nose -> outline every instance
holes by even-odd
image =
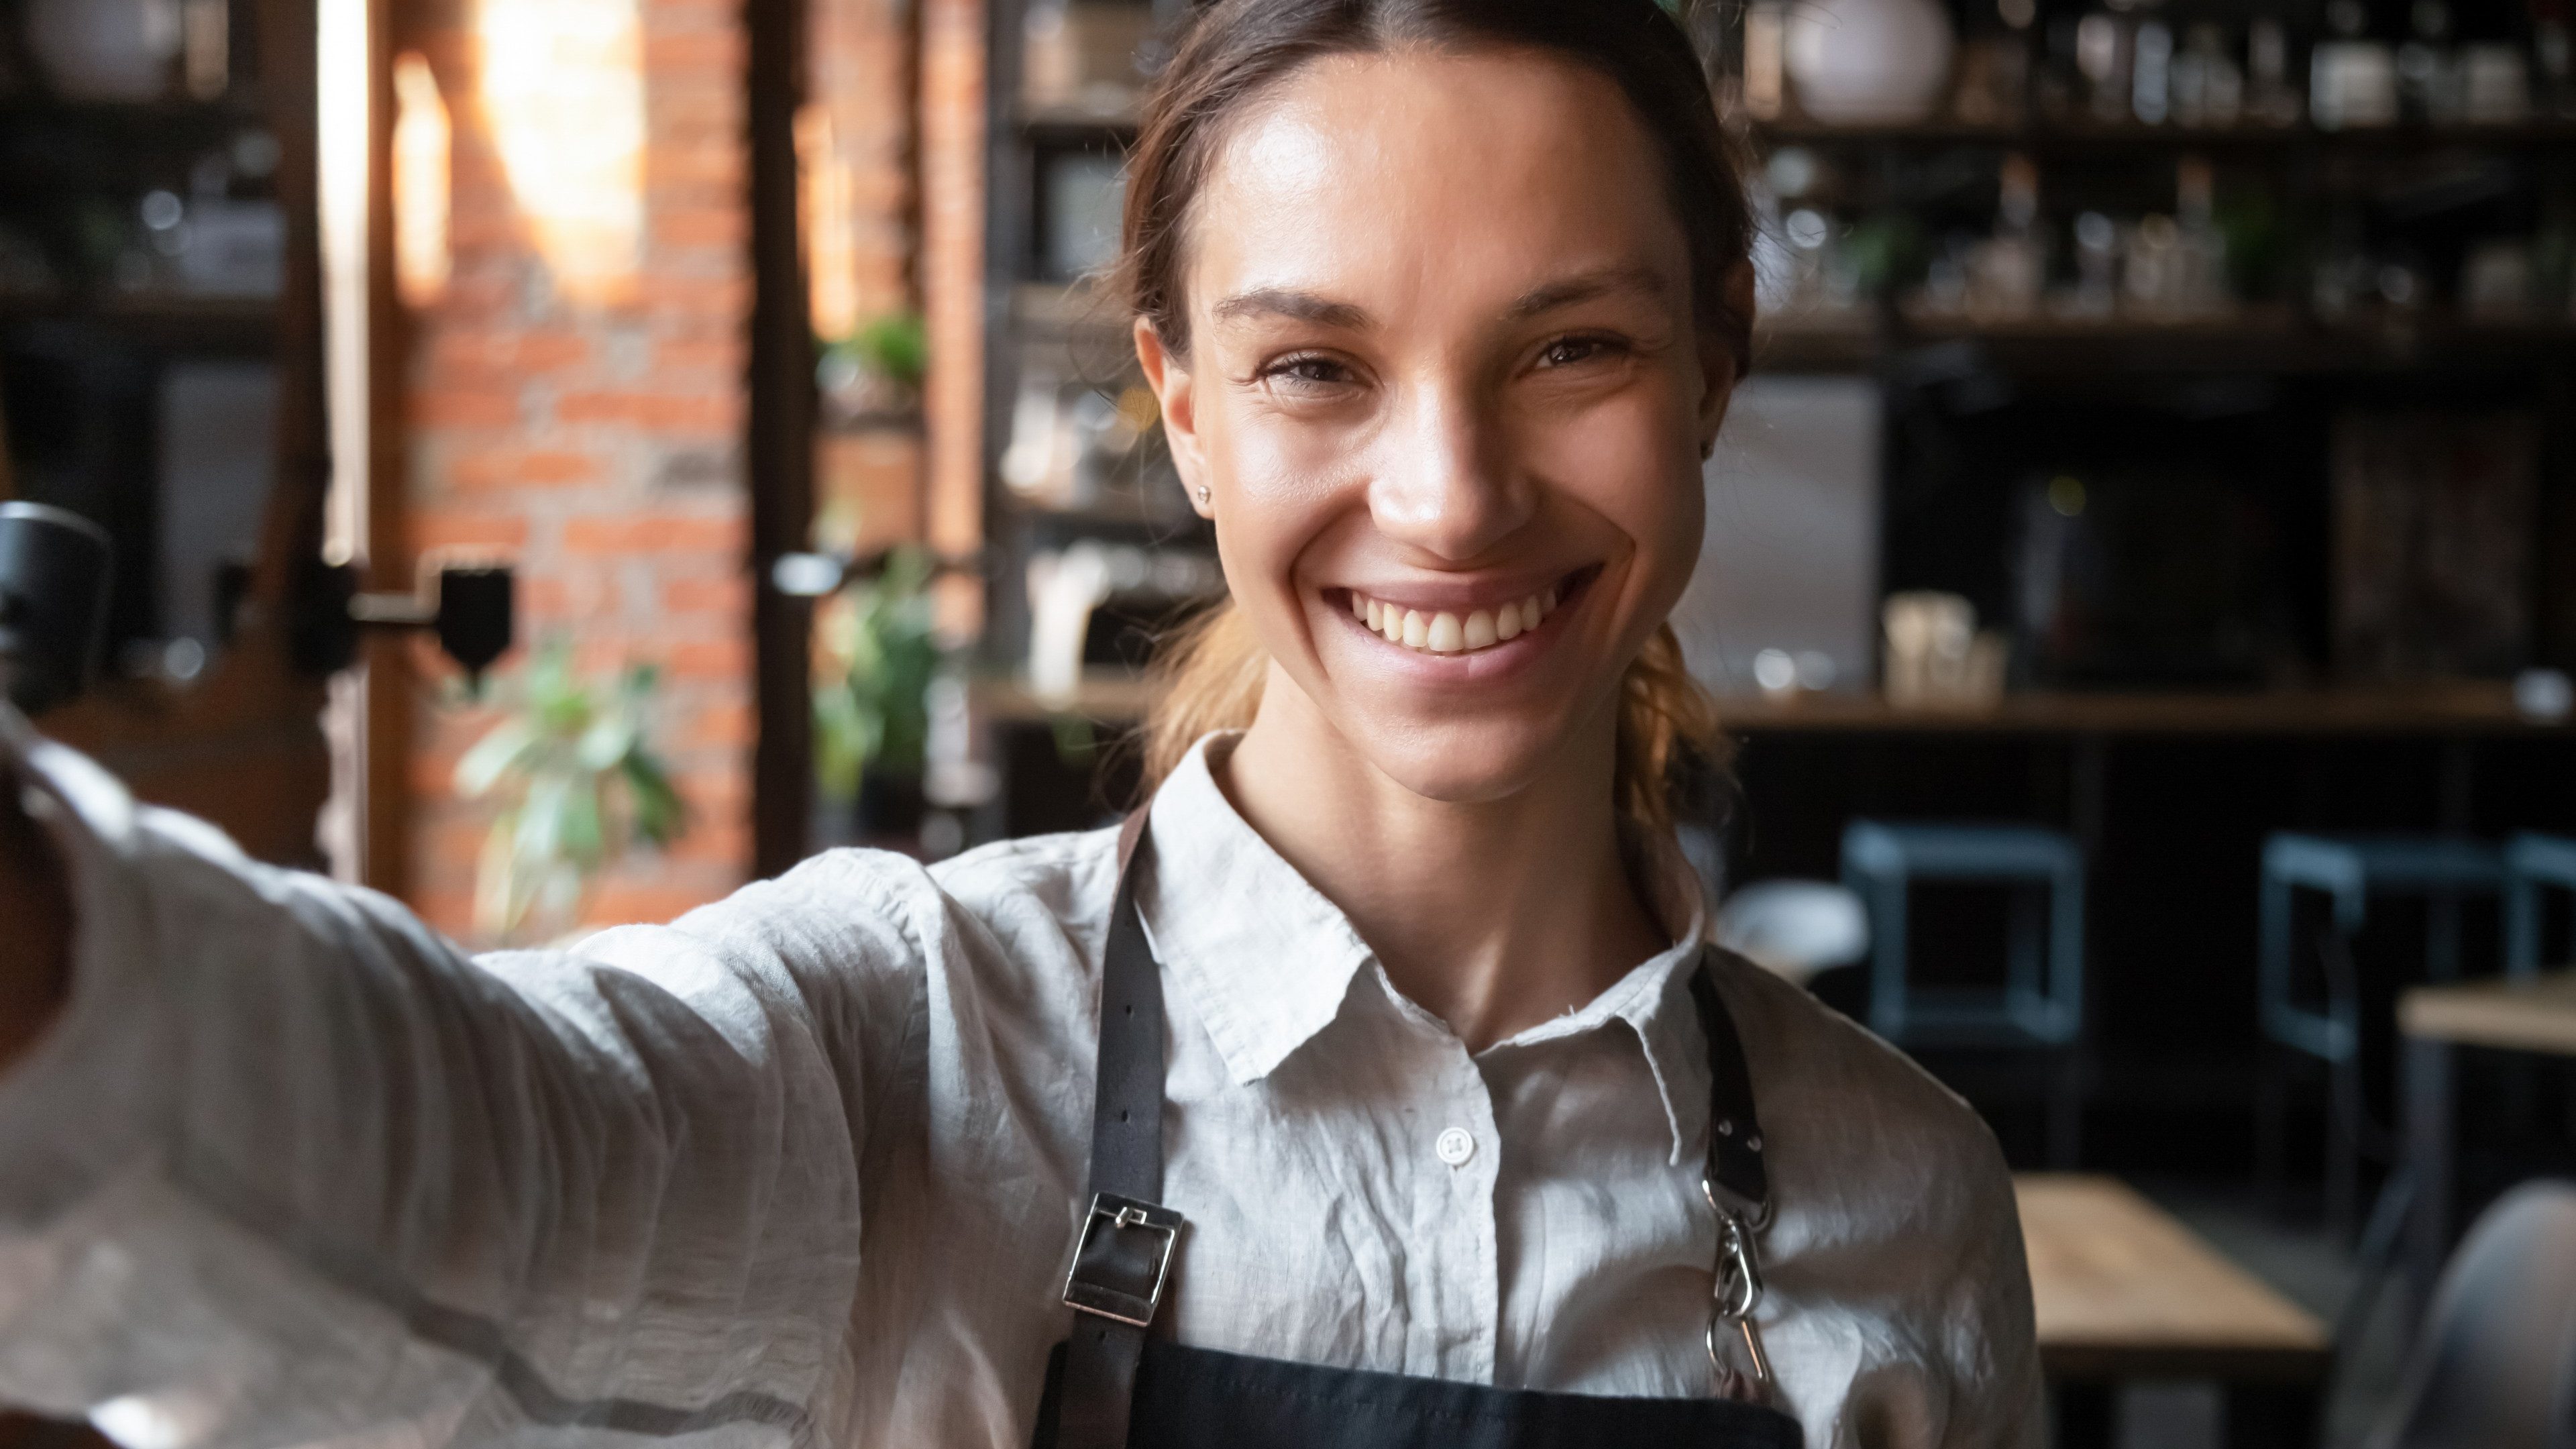
[[[1419,389],[1380,436],[1368,498],[1373,523],[1382,534],[1439,562],[1466,565],[1480,559],[1529,521],[1536,504],[1535,493],[1512,465],[1503,426],[1490,409],[1466,389]]]

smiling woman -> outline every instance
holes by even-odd
[[[667,927],[613,931],[571,950],[466,960],[385,901],[245,864],[187,824],[140,812],[78,759],[0,726],[38,803],[0,828],[0,901],[36,901],[72,938],[0,936],[0,1050],[22,1041],[0,1104],[0,1395],[147,1424],[167,1444],[398,1432],[457,1438],[716,1435],[759,1442],[1186,1449],[2037,1444],[2038,1378],[2018,1218],[1994,1140],[1961,1102],[1805,994],[1709,946],[1663,802],[1667,764],[1710,732],[1664,621],[1698,562],[1701,468],[1741,368],[1750,307],[1743,204],[1687,40],[1650,0],[1221,0],[1200,8],[1162,76],[1137,150],[1126,233],[1135,343],[1189,494],[1214,523],[1231,599],[1167,663],[1177,685],[1154,725],[1153,798],[1121,829],[1006,843],[935,865],[840,851]]]

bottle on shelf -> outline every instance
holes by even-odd
[[[2182,50],[2173,61],[2171,84],[2173,117],[2178,125],[2195,128],[2229,128],[2238,124],[2243,110],[2244,76],[2226,50],[2224,31],[2215,23],[2204,22],[2192,25]]]
[[[2532,105],[2529,68],[2522,48],[2503,41],[2466,44],[2456,52],[2453,70],[2459,121],[2471,125],[2514,125],[2531,119]]]
[[[2571,36],[2570,22],[2562,15],[2543,18],[2535,21],[2533,47],[2540,88],[2535,106],[2545,118],[2561,122],[2576,122],[2576,36]]]
[[[220,100],[230,88],[231,76],[229,0],[185,0],[182,16],[182,72],[186,92],[197,101]]]
[[[2059,299],[2059,312],[2072,318],[2100,320],[2109,317],[2116,307],[2118,227],[2100,211],[2085,211],[2077,217],[2071,230],[2075,246],[2076,279],[2072,290]]]
[[[1755,121],[1768,122],[1778,120],[1785,111],[1786,79],[1783,60],[1787,11],[1781,0],[1755,0],[1745,11],[1743,24],[1741,98],[1745,113]]]
[[[2086,87],[2087,109],[2094,122],[2114,125],[2126,122],[2130,116],[2129,84],[2131,80],[2133,31],[2126,17],[2103,10],[2085,15],[2075,29],[2075,60]]]
[[[2310,307],[2317,316],[2328,321],[2342,320],[2367,300],[2372,284],[2370,259],[2362,244],[2359,218],[2348,203],[2337,208],[2329,220],[2323,250],[2311,276]]]
[[[2310,110],[2315,123],[2322,131],[2394,126],[2401,115],[2399,76],[2395,57],[2387,43],[2363,38],[2366,15],[2359,0],[2331,0],[2326,10],[2331,38],[2318,42],[2311,51]]]
[[[2170,118],[2172,107],[2171,85],[2174,42],[2172,28],[2161,20],[2149,17],[2136,26],[2132,42],[2131,109],[2137,121],[2148,126],[2162,125]]]
[[[2522,238],[2494,238],[2472,245],[2464,256],[2457,293],[2461,313],[2473,321],[2514,326],[2532,318],[2537,289],[2532,245]]]
[[[1967,263],[1965,306],[1969,313],[1982,319],[2011,320],[2027,317],[2038,309],[2047,271],[2046,240],[2038,225],[2038,168],[2029,156],[2016,153],[2005,156],[1999,174],[1997,217],[1993,234],[1972,248]]]
[[[2027,112],[2031,89],[2030,47],[2027,32],[2036,15],[2035,0],[1999,0],[1996,11],[2003,28],[1971,38],[1963,49],[1953,109],[1958,120],[1971,126],[2018,126]]]
[[[2401,113],[2409,122],[2439,126],[2455,125],[2460,121],[2462,108],[2459,83],[2450,42],[2452,19],[2449,6],[2441,0],[2415,0],[2410,11],[2411,36],[2397,47],[2395,57]]]
[[[2177,313],[2188,316],[2209,316],[2229,311],[2234,303],[2227,270],[2227,249],[2224,235],[2215,224],[2215,169],[2203,158],[2186,156],[2177,163],[2177,181],[2175,290],[2170,302]]]
[[[2275,17],[2256,18],[2248,30],[2246,115],[2255,123],[2282,129],[2298,125],[2306,112],[2306,105],[2290,76],[2287,28]]]
[[[2087,84],[2080,61],[2081,19],[2073,16],[2062,15],[2052,18],[2046,27],[2044,44],[2030,86],[2031,104],[2037,115],[2047,122],[2061,124],[2075,118],[2086,106]]]

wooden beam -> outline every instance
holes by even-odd
[[[809,606],[769,587],[769,570],[780,555],[806,548],[811,521],[815,358],[802,256],[794,122],[805,93],[805,6],[802,0],[745,0],[751,235],[754,294],[749,344],[746,458],[749,468],[758,740],[755,752],[753,810],[755,871],[764,877],[784,870],[807,853],[811,797]]]

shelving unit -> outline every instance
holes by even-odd
[[[1139,384],[1125,315],[1086,284],[1050,274],[1045,253],[1052,223],[1045,204],[1051,169],[1068,158],[1115,158],[1134,137],[1133,96],[1144,76],[1132,72],[1108,105],[1060,101],[1031,105],[1027,54],[1028,0],[997,0],[991,7],[989,106],[986,505],[989,568],[985,667],[1006,680],[1024,671],[1031,637],[1029,561],[1083,542],[1213,555],[1213,533],[1191,510],[1151,437],[1101,468],[1086,454],[1079,486],[1012,487],[1005,464],[1018,432],[1033,425],[1023,390],[1053,391],[1060,411],[1086,396],[1113,401]],[[1144,650],[1140,631],[1189,608],[1196,600],[1129,594],[1110,599],[1095,617],[1087,653],[1106,678],[1117,678]],[[1166,26],[1186,7],[1177,0],[1134,0],[1136,16]],[[995,686],[1015,700],[1014,685]]]
[[[149,675],[163,646],[185,638],[181,662],[220,648],[227,626],[215,616],[219,572],[255,553],[275,448],[242,414],[273,394],[282,339],[288,226],[280,206],[282,147],[264,69],[273,62],[256,0],[230,0],[216,44],[221,93],[190,97],[174,60],[160,98],[108,102],[64,93],[25,42],[33,11],[21,0],[0,0],[0,360],[18,490],[98,518],[117,539],[117,591],[110,637],[111,668]],[[233,455],[212,455],[218,439]]]

